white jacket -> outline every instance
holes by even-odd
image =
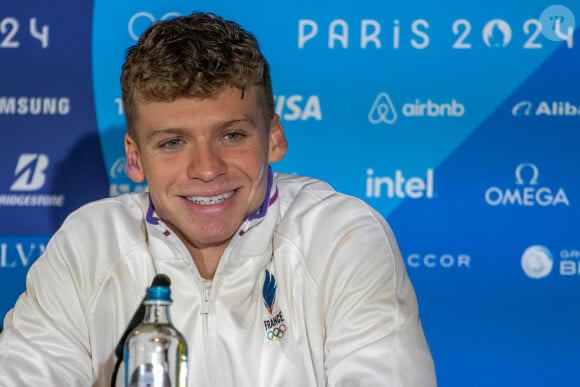
[[[27,279],[27,289],[6,317],[0,341],[0,386],[109,386],[115,357],[114,349],[155,274],[164,273],[170,277],[173,303],[171,310],[173,323],[186,338],[189,348],[189,386],[305,387],[310,386],[436,386],[434,366],[420,323],[415,295],[391,230],[383,218],[362,201],[336,192],[320,181],[288,175],[276,175],[267,210],[246,220],[223,254],[210,288],[206,292],[201,278],[185,246],[152,212],[147,194],[131,194],[90,203],[72,214],[52,238],[45,252],[30,269]],[[272,303],[263,297],[263,289],[275,289],[266,279],[266,270],[276,281],[276,293]],[[116,385],[123,386],[123,365]]]

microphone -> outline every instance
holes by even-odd
[[[111,380],[111,386],[114,387],[116,383],[116,379],[119,367],[123,360],[125,342],[128,336],[143,320],[145,315],[145,306],[142,299],[142,301],[138,308],[135,312],[122,336],[115,349],[115,354],[117,358]],[[155,287],[160,286],[169,288],[171,284],[171,280],[167,275],[160,273],[155,276],[151,284],[151,287]]]

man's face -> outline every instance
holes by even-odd
[[[158,216],[166,222],[191,250],[202,250],[206,248],[224,248],[247,215],[257,212],[266,195],[269,162],[280,161],[286,150],[287,144],[277,115],[271,123],[264,122],[263,113],[257,102],[257,91],[253,88],[245,90],[243,99],[241,89],[228,88],[215,96],[207,99],[180,98],[172,102],[155,102],[138,105],[136,125],[137,139],[126,136],[125,143],[128,162],[128,174],[134,182],[147,180],[151,197]]]

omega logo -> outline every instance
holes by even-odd
[[[485,199],[488,204],[492,206],[504,206],[508,205],[527,206],[555,206],[561,204],[567,206],[571,205],[563,188],[554,188],[538,186],[539,170],[535,164],[525,162],[518,165],[515,170],[516,183],[516,188],[502,188],[495,186],[488,188],[485,193]],[[529,174],[531,170],[531,177]]]

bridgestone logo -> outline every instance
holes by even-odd
[[[65,195],[26,195],[8,194],[0,195],[0,206],[7,207],[63,207]]]

